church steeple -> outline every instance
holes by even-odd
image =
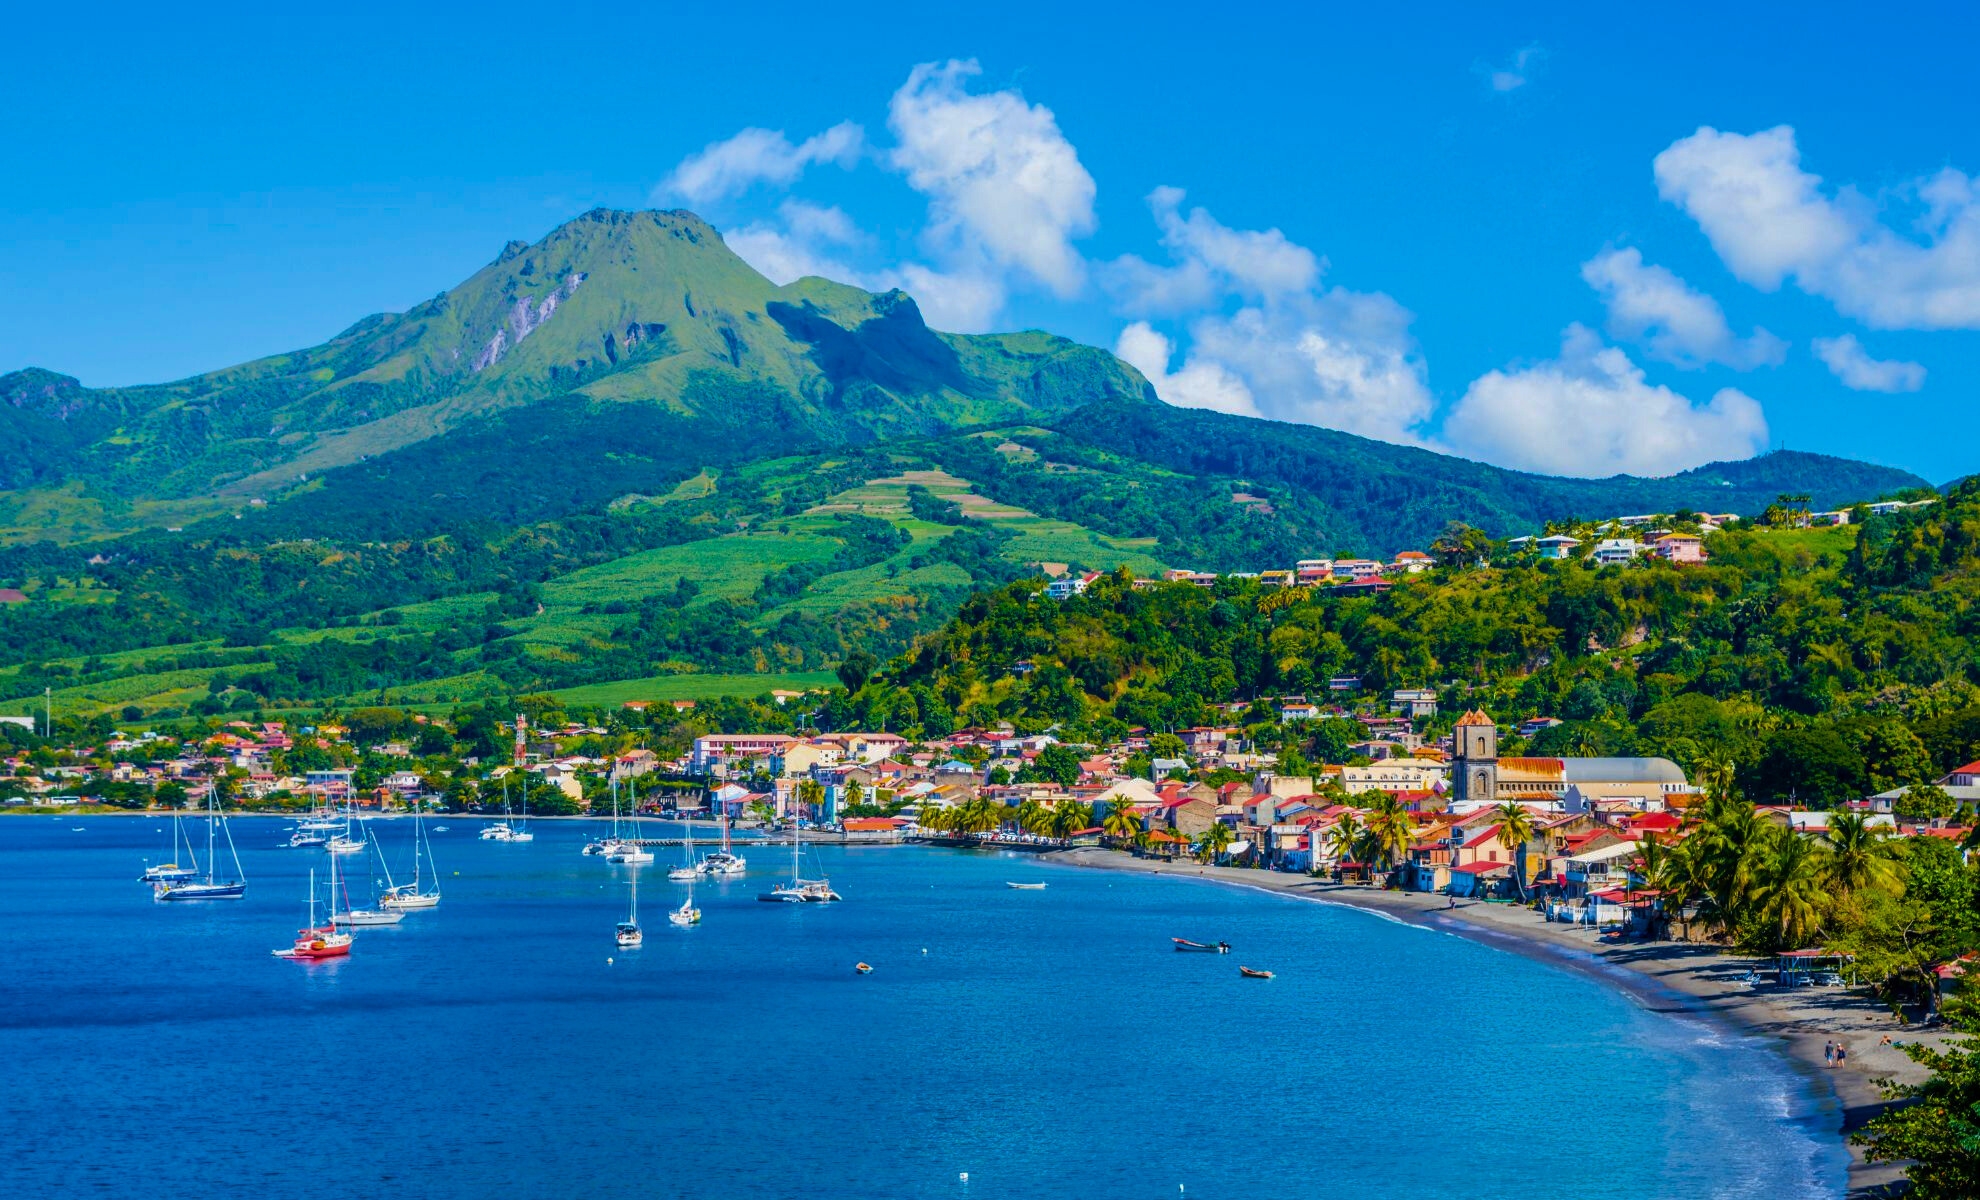
[[[1497,801],[1497,780],[1498,762],[1496,725],[1480,710],[1471,710],[1460,716],[1454,731],[1455,753],[1453,765],[1453,800],[1458,802],[1471,801],[1490,804]]]

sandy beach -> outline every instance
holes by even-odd
[[[1702,1016],[1774,1041],[1798,1068],[1834,1092],[1845,1136],[1886,1107],[1874,1080],[1887,1077],[1910,1083],[1922,1079],[1925,1071],[1882,1038],[1940,1044],[1946,1035],[1898,1023],[1887,1007],[1859,989],[1744,987],[1737,982],[1761,961],[1722,953],[1713,945],[1681,942],[1602,944],[1593,929],[1546,922],[1539,914],[1516,905],[1461,900],[1452,908],[1445,896],[1336,884],[1296,874],[1145,860],[1114,851],[1089,848],[1049,852],[1045,859],[1071,865],[1154,874],[1255,888],[1377,911],[1414,923],[1452,932],[1593,976],[1620,988],[1651,1010]],[[1860,1150],[1851,1147],[1850,1198],[1888,1195],[1904,1178],[1896,1166],[1864,1163]],[[1848,1047],[1846,1065],[1833,1069],[1824,1060],[1824,1044],[1836,1041]]]

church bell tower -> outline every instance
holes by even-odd
[[[1497,802],[1498,761],[1496,725],[1481,711],[1467,711],[1459,720],[1454,731],[1455,755],[1452,767],[1453,801],[1469,801],[1489,804]]]

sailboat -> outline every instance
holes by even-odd
[[[299,820],[295,826],[288,844],[292,847],[309,847],[326,845],[331,834],[337,831],[339,825],[334,818],[334,813],[326,807],[314,809]]]
[[[305,927],[298,931],[292,948],[272,950],[274,956],[293,960],[312,961],[348,956],[355,937],[352,933],[340,930],[333,925],[317,926],[315,914],[316,898],[314,888],[315,870],[310,871],[308,902],[308,913]],[[331,871],[331,888],[334,902],[336,861],[333,857],[330,861]]]
[[[330,837],[325,846],[331,855],[344,855],[360,853],[366,849],[367,842],[365,837],[354,836],[354,815],[351,798],[347,797],[342,832]]]
[[[622,949],[638,948],[643,942],[643,933],[638,923],[637,908],[637,888],[638,872],[634,871],[630,873],[630,905],[627,919],[617,924],[615,928],[615,940],[618,947]]]
[[[423,815],[415,811],[414,874],[410,885],[394,885],[387,872],[388,887],[378,900],[381,907],[390,910],[412,910],[433,908],[439,904],[442,895],[438,885],[439,873],[432,861],[430,843],[426,835]],[[433,878],[430,888],[423,887],[421,864],[422,851]]]
[[[615,864],[636,866],[654,863],[654,854],[640,843],[641,824],[638,812],[636,794],[632,793],[629,784],[629,800],[631,811],[629,825],[632,837],[618,837],[616,820],[614,836],[606,846],[605,855],[607,861]]]
[[[729,818],[725,810],[720,817],[721,849],[705,855],[701,863],[701,870],[710,876],[740,875],[746,871],[746,859],[732,852],[730,843]]]
[[[683,823],[683,859],[681,865],[668,871],[669,881],[691,883],[698,878],[701,873],[700,868],[693,859],[693,830],[691,825]]]
[[[692,881],[690,884],[688,894],[679,908],[669,912],[668,917],[670,923],[677,927],[688,927],[698,924],[701,920],[701,911],[694,903]],[[694,878],[695,872],[689,874],[690,881]]]
[[[175,811],[172,818],[172,834],[173,842],[170,861],[155,865],[147,863],[139,881],[153,883],[182,883],[198,878],[198,862],[190,839],[185,839],[185,850],[189,866],[181,867],[178,862],[181,834],[181,815]]]
[[[491,823],[483,827],[479,835],[480,839],[501,842],[516,842],[532,840],[532,835],[525,835],[509,823],[510,809],[508,794],[508,781],[505,776],[502,781],[504,820]]]
[[[767,902],[800,903],[817,903],[838,901],[842,898],[832,889],[828,879],[805,880],[801,876],[801,826],[794,814],[792,822],[793,865],[791,882],[774,886],[771,892],[760,894],[759,900]]]
[[[343,890],[344,910],[340,912],[335,909],[336,893],[333,874],[333,888],[331,922],[333,926],[348,926],[352,927],[394,925],[404,920],[405,912],[387,907],[356,909],[350,906],[347,880]],[[382,851],[378,850],[375,840],[367,830],[367,840],[377,855],[376,862],[383,863]]]
[[[208,858],[204,877],[179,882],[161,881],[154,884],[155,899],[170,901],[225,899],[244,898],[245,883],[235,848],[224,817],[220,813],[217,793],[208,793]],[[216,876],[216,834],[224,831],[234,866],[233,879],[221,879]]]

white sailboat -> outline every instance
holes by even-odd
[[[354,818],[353,801],[347,796],[345,814],[341,832],[329,838],[325,847],[331,855],[344,855],[360,853],[366,849],[367,843],[365,837],[353,835],[363,832],[355,824]]]
[[[182,901],[244,898],[246,884],[236,850],[224,817],[220,812],[217,791],[208,796],[208,857],[204,877],[177,882],[163,881],[154,883],[155,899],[166,901]],[[224,833],[234,866],[232,879],[217,878],[215,870],[217,860],[216,833]]]
[[[336,899],[333,874],[333,888],[331,922],[333,926],[360,927],[394,925],[404,920],[405,912],[383,906],[364,909],[351,908],[347,880],[343,895],[345,907],[340,913],[335,907]],[[367,830],[367,839],[376,856],[375,863],[382,865],[384,856]]]
[[[186,866],[180,866],[181,814],[176,812],[172,816],[172,847],[170,859],[162,864],[146,864],[139,881],[151,883],[183,883],[198,878],[198,861],[189,837],[184,840]]]
[[[508,795],[508,781],[505,776],[502,781],[502,790],[504,805],[504,820],[485,825],[479,835],[480,839],[508,843],[532,841],[534,836],[523,833],[519,827],[510,823],[510,807]]]
[[[656,860],[653,853],[641,844],[641,819],[638,812],[636,793],[632,793],[629,785],[629,799],[631,807],[630,822],[631,837],[623,838],[615,836],[605,854],[607,861],[614,864],[635,866],[651,864]]]
[[[379,905],[386,909],[399,911],[429,909],[437,906],[441,899],[438,870],[432,861],[430,843],[426,835],[423,814],[415,811],[414,870],[412,883],[405,885],[395,885],[387,873],[388,889],[380,896]],[[431,869],[432,883],[425,886],[422,875],[422,853],[427,867]]]
[[[679,908],[669,912],[668,918],[671,924],[677,927],[689,927],[701,922],[702,912],[694,903],[692,881],[695,873],[691,871],[689,875],[690,883],[688,894]]]
[[[794,814],[791,827],[792,834],[793,856],[792,876],[790,882],[774,886],[771,892],[759,894],[759,900],[767,902],[800,903],[820,903],[840,901],[841,897],[831,887],[828,878],[805,880],[801,874],[801,826]]]
[[[691,883],[702,874],[699,865],[694,861],[693,850],[693,831],[691,825],[683,822],[683,859],[681,865],[668,871],[669,881]]]
[[[730,841],[729,819],[725,810],[720,817],[721,849],[704,856],[700,866],[702,872],[711,876],[741,875],[746,871],[746,859],[732,852]]]
[[[636,870],[630,873],[630,905],[627,920],[618,923],[615,928],[615,942],[620,949],[638,948],[643,942],[643,933],[638,923],[637,904],[637,882],[639,874]]]

